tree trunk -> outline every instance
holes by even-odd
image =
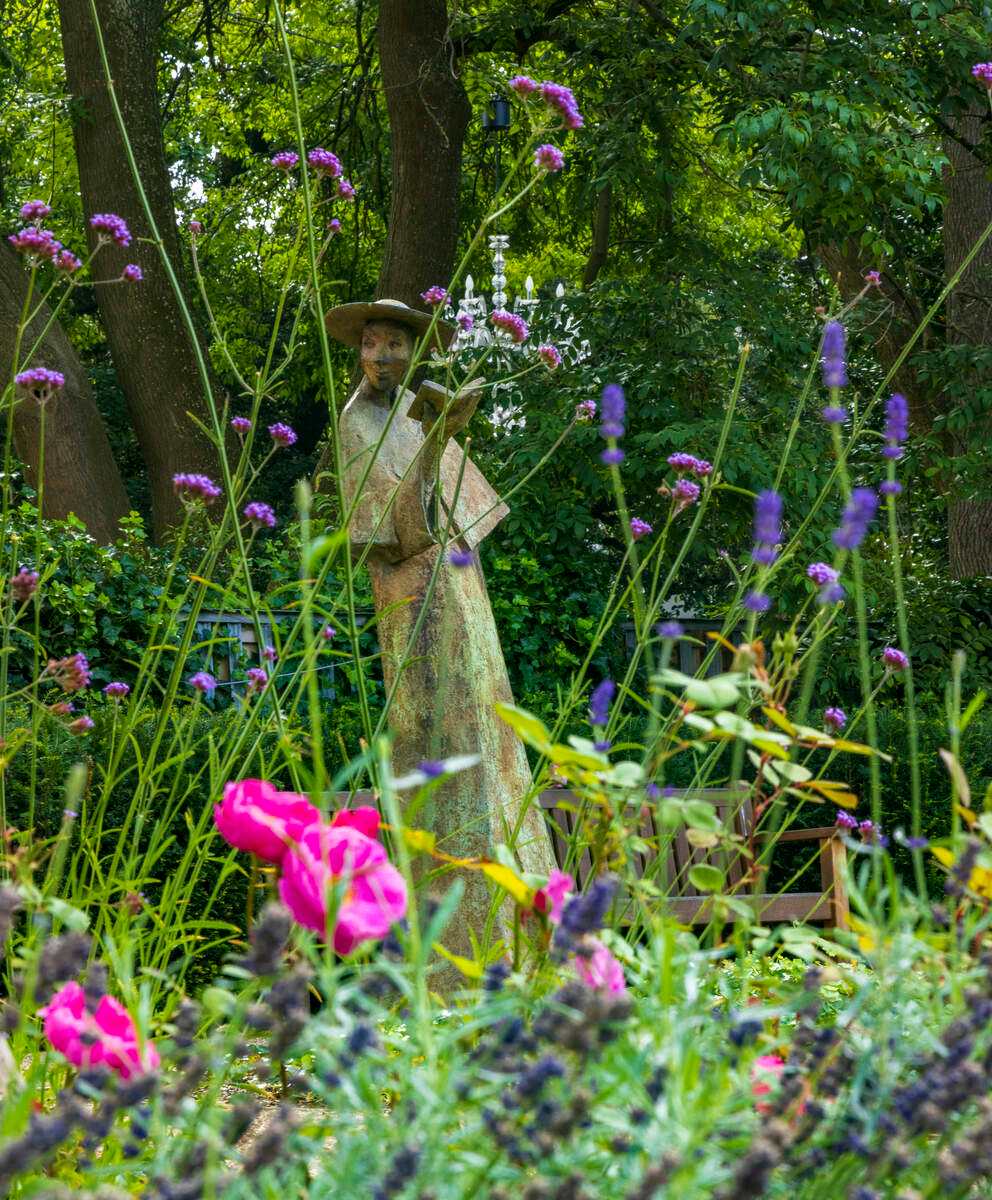
[[[459,230],[459,197],[463,143],[471,111],[465,90],[453,69],[449,43],[446,0],[380,0],[378,30],[380,66],[391,130],[391,202],[387,243],[376,295],[397,299],[422,308],[420,294],[435,283],[446,287],[451,277]]]
[[[148,472],[155,534],[160,537],[181,518],[182,508],[172,489],[172,475],[180,471],[216,471],[216,453],[188,414],[206,422],[207,410],[194,356],[178,304],[154,246],[137,239],[151,236],[111,107],[88,0],[58,0],[81,191],[86,214],[114,212],[126,219],[135,240],[125,250],[112,243],[101,248],[93,264],[94,277],[113,282],[127,262],[137,263],[145,275],[142,283],[105,282],[96,286],[96,295],[118,376]],[[171,186],[164,154],[157,84],[157,57],[163,0],[96,0],[114,83],[141,177],[167,254],[177,271],[182,272]],[[92,245],[96,234],[88,228]]]
[[[992,222],[992,191],[986,166],[968,148],[979,144],[987,114],[983,106],[955,119],[953,125],[961,141],[948,137],[943,145],[949,161],[945,173],[946,194],[943,224],[945,271],[948,278],[954,273],[986,227]],[[947,300],[948,341],[952,344],[969,344],[986,350],[992,348],[992,242],[990,238],[976,255]],[[949,551],[951,572],[957,579],[992,574],[992,499],[952,492],[949,502]],[[947,432],[950,454],[975,453],[980,440],[984,451],[992,431],[992,422],[985,417],[978,428]],[[989,388],[992,384],[987,372],[975,372],[974,387]]]
[[[583,290],[591,287],[606,263],[609,249],[610,225],[612,202],[612,184],[608,180],[599,192],[593,222],[593,234],[591,251],[586,263],[582,281]]]
[[[58,322],[51,326],[32,361],[17,366],[44,366],[60,371],[67,381],[61,396],[48,402],[45,418],[44,516],[61,519],[74,512],[97,542],[112,543],[118,531],[118,520],[129,512],[129,500],[111,450],[103,420],[95,404],[83,364]],[[20,316],[29,276],[17,255],[4,244],[0,244],[0,378],[9,380],[15,333]],[[14,443],[18,454],[25,465],[28,482],[37,489],[41,420],[36,401],[19,397],[14,412]],[[22,346],[22,356],[38,338],[50,314],[46,305],[30,326]]]

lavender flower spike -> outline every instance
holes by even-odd
[[[754,547],[752,551],[752,560],[763,565],[771,565],[777,558],[777,546],[782,537],[781,521],[783,510],[783,501],[778,493],[770,489],[758,493],[755,500],[754,523]]]
[[[909,417],[907,400],[901,393],[893,393],[886,403],[886,421],[884,433],[886,445],[882,452],[884,457],[894,459],[901,458],[903,451],[902,444],[908,436],[908,425]]]
[[[866,488],[857,488],[852,491],[850,500],[842,515],[841,524],[832,534],[832,540],[839,549],[853,550],[860,546],[875,515],[878,505],[878,497],[873,490]]]
[[[595,727],[603,727],[608,724],[610,707],[616,691],[616,684],[608,678],[602,681],[591,694],[590,699],[589,716],[590,724]]]
[[[847,386],[848,381],[846,371],[846,334],[843,326],[838,321],[829,321],[825,327],[822,346],[822,365],[824,386],[830,388]]]
[[[602,420],[599,433],[605,438],[623,436],[625,429],[625,398],[623,388],[616,384],[609,384],[604,387],[601,399],[600,409]]]

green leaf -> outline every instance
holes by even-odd
[[[688,877],[691,884],[701,892],[716,892],[722,888],[724,881],[724,876],[722,871],[714,865],[706,863],[692,865],[688,872]]]
[[[719,832],[722,828],[721,822],[714,806],[707,801],[690,799],[684,803],[683,809],[685,820],[690,827],[710,832]]]
[[[499,703],[495,707],[499,716],[511,727],[521,740],[543,754],[549,754],[552,749],[549,732],[539,718],[514,705]]]

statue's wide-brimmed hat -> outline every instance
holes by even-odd
[[[325,320],[328,333],[337,340],[347,345],[356,347],[360,346],[363,327],[367,322],[375,320],[390,320],[406,325],[418,336],[422,336],[429,328],[432,318],[430,314],[413,309],[401,301],[390,299],[384,299],[370,303],[350,303],[337,306],[326,313]],[[457,331],[454,326],[439,319],[434,328],[434,334],[442,348],[448,348]]]

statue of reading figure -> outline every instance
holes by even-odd
[[[344,501],[352,508],[348,531],[356,553],[373,544],[368,556],[385,684],[393,699],[387,720],[393,736],[393,765],[398,775],[415,769],[424,761],[478,753],[480,763],[445,780],[412,823],[435,833],[437,850],[458,857],[491,856],[498,841],[510,844],[524,871],[547,874],[554,866],[548,832],[537,802],[522,806],[532,781],[523,745],[495,711],[497,702],[512,703],[509,681],[478,555],[467,566],[453,566],[448,555],[471,553],[510,511],[452,436],[466,428],[482,391],[474,387],[454,396],[431,382],[398,398],[396,390],[408,374],[416,339],[427,331],[432,318],[395,300],[337,306],[325,316],[329,335],[359,349],[363,379],[338,418]],[[481,939],[491,901],[486,879],[479,871],[460,871],[466,887],[460,909],[446,930],[445,943],[456,953],[471,955],[469,928]],[[447,347],[456,330],[440,321],[435,326],[440,346]],[[502,920],[497,920],[495,934],[506,936]]]

